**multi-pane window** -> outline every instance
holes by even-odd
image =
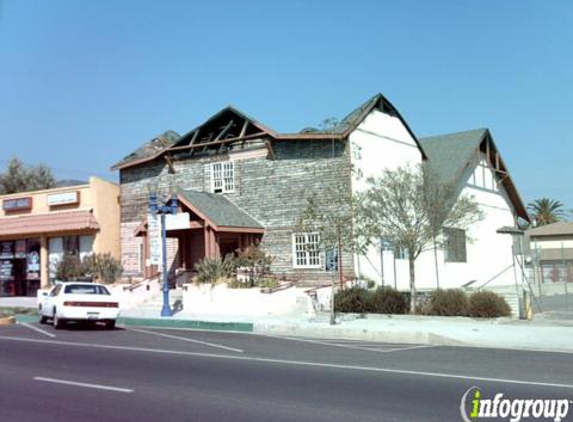
[[[453,228],[444,228],[444,256],[446,262],[467,262],[466,249],[466,235],[465,230],[461,229]]]
[[[295,268],[320,268],[319,233],[301,233],[293,235],[293,264]]]
[[[235,162],[231,161],[224,162],[212,163],[211,168],[211,177],[212,191],[215,193],[229,193],[234,191],[234,163]]]
[[[409,259],[409,256],[408,249],[404,247],[396,245],[394,248],[394,258],[397,259],[405,259],[403,260]]]

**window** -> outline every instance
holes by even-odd
[[[293,264],[295,268],[320,268],[319,237],[319,233],[302,233],[293,235]]]
[[[465,230],[454,228],[444,228],[444,252],[445,262],[467,262],[466,249],[466,237]]]
[[[211,166],[211,185],[213,193],[229,193],[234,191],[234,161],[230,161],[226,162],[212,163]]]
[[[394,248],[394,258],[397,259],[401,259],[405,260],[409,259],[409,253],[407,248],[400,246],[396,245]]]

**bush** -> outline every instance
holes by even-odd
[[[367,295],[366,312],[385,314],[403,314],[407,313],[409,307],[402,294],[398,291],[390,287],[380,287]]]
[[[273,258],[262,249],[258,243],[249,246],[243,250],[240,250],[235,260],[235,268],[240,267],[245,267],[248,277],[249,288],[260,284],[260,280],[269,274]]]
[[[468,302],[468,314],[472,317],[486,317],[490,318],[499,317],[506,317],[511,315],[511,309],[504,298],[493,292],[487,291],[478,291],[471,295]]]
[[[467,297],[464,291],[459,289],[450,289],[444,290],[438,289],[433,292],[428,306],[427,312],[429,315],[448,316],[467,316],[468,312],[468,302]]]
[[[123,268],[120,261],[112,256],[109,252],[104,254],[93,254],[85,257],[82,263],[85,274],[98,279],[101,283],[108,284],[112,284],[120,277],[123,272]]]
[[[195,269],[197,272],[196,282],[200,283],[215,283],[219,280],[225,278],[229,278],[236,269],[236,265],[235,260],[232,254],[228,254],[222,261],[220,258],[204,258],[195,265]]]
[[[62,259],[57,263],[55,271],[55,276],[57,280],[66,281],[70,281],[85,277],[86,273],[85,268],[81,261],[77,256],[73,255],[64,255]]]
[[[334,294],[334,308],[335,312],[341,312],[362,313],[367,312],[367,304],[369,297],[369,292],[365,289],[358,287],[350,287],[352,288],[340,290]]]

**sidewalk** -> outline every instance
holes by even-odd
[[[180,312],[173,317],[163,318],[159,317],[159,311],[143,315],[141,311],[124,311],[120,323],[127,325],[137,325],[254,332],[258,334],[358,340],[373,340],[394,343],[454,346],[469,346],[547,351],[573,352],[573,321],[523,321],[506,318],[484,320],[456,317],[430,317],[403,315],[367,315],[363,317],[351,314],[342,315],[335,325],[330,325],[327,314],[311,317],[305,314],[294,315],[254,317],[243,315],[230,315],[226,316]]]

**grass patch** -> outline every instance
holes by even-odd
[[[17,315],[37,315],[38,311],[36,308],[14,307],[2,307],[4,308],[0,308],[0,318],[2,318]]]

